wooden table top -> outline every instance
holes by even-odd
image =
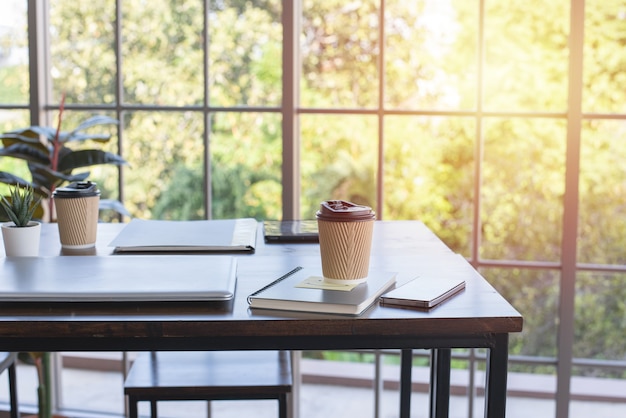
[[[57,303],[53,304],[13,303],[0,304],[0,350],[23,351],[145,350],[158,349],[288,349],[464,347],[483,346],[482,337],[487,334],[500,334],[522,331],[523,317],[477,272],[467,280],[466,290],[430,311],[424,311],[374,306],[358,317],[249,309],[246,299],[248,295],[296,266],[319,267],[319,244],[265,244],[260,229],[255,254],[238,256],[238,275],[235,299],[227,303]],[[376,222],[370,267],[398,272],[398,282],[402,283],[420,274],[446,274],[445,260],[450,257],[450,250],[420,222],[413,221]],[[117,257],[134,257],[130,255],[111,255],[113,249],[107,245],[125,225],[121,224],[99,224],[97,248],[82,254]],[[40,256],[71,256],[61,251],[56,224],[43,224]]]

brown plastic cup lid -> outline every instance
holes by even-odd
[[[321,202],[320,209],[316,214],[317,219],[332,221],[358,221],[375,219],[375,214],[369,206],[359,205],[353,203],[341,200],[330,200]]]
[[[64,187],[59,188],[54,191],[53,196],[59,198],[79,198],[96,196],[100,195],[100,190],[97,189],[97,184],[90,181],[84,182],[74,182]]]

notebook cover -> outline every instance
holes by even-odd
[[[130,221],[109,245],[115,248],[114,253],[135,252],[251,252],[255,250],[258,222],[254,219],[250,218],[215,220],[200,220],[180,221],[158,220],[144,220],[136,218]]]
[[[350,315],[359,315],[378,300],[379,296],[395,283],[396,273],[380,271],[371,271],[366,282],[357,285],[351,291],[335,290],[329,290],[295,287],[311,276],[320,277],[322,272],[310,269],[300,269],[289,273],[249,296],[248,300],[250,307],[255,308],[310,312],[331,313]]]

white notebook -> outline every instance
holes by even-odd
[[[114,253],[133,252],[141,252],[145,253],[156,252],[253,252],[255,248],[258,223],[255,219],[249,218],[214,220],[192,220],[186,221],[164,220],[144,220],[136,218],[130,221],[109,245],[115,247]]]
[[[176,255],[168,256],[150,256],[138,255],[125,257],[103,256],[11,257],[0,258],[0,302],[93,302],[168,301],[226,301],[232,299],[234,295],[236,279],[236,258],[229,256]]]

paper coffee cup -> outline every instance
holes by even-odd
[[[322,270],[325,281],[332,283],[358,283],[366,281],[369,271],[369,266],[372,237],[375,214],[370,207],[358,205],[349,202],[338,200],[322,202],[320,210],[316,214],[318,225]]]
[[[68,249],[87,249],[95,246],[99,211],[100,192],[97,188],[96,184],[92,182],[75,182],[65,187],[54,190],[53,197],[56,210],[59,233],[62,247]]]

